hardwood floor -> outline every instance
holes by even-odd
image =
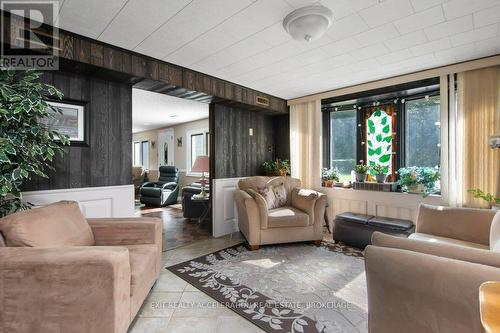
[[[208,227],[209,223],[200,224],[197,220],[184,219],[181,204],[176,204],[165,207],[160,207],[156,208],[152,207],[141,207],[137,209],[137,216],[154,217],[162,218],[163,224],[163,251],[170,250],[179,247],[187,245],[195,241],[203,240],[211,238],[211,231]]]

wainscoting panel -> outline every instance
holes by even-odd
[[[328,195],[328,200],[329,204],[328,213],[330,220],[334,219],[336,215],[345,212],[351,212],[405,219],[415,221],[419,205],[425,203],[435,205],[443,205],[442,200],[440,196],[430,196],[426,198],[415,194],[397,193],[393,193],[336,188],[319,188],[318,190]]]
[[[213,188],[214,188],[212,200],[213,206],[212,210],[213,232],[213,237],[218,237],[239,231],[237,221],[238,217],[234,197],[234,191],[238,188],[237,183],[242,178],[226,178],[224,179],[213,179]]]
[[[122,185],[120,186],[94,187],[37,191],[23,192],[23,200],[31,203],[37,206],[45,205],[62,200],[73,200],[78,202],[83,213],[87,218],[102,217],[134,217],[134,185]]]

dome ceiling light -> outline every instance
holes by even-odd
[[[314,5],[297,9],[286,16],[283,22],[284,29],[296,40],[302,41],[304,40],[308,42],[311,41],[316,40],[323,36],[332,23],[333,15],[331,10],[321,5]]]

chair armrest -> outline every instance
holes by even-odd
[[[142,186],[140,187],[155,187],[156,183],[157,182],[144,182]]]
[[[263,196],[254,190],[252,189],[247,189],[247,193],[254,199],[257,205],[258,210],[260,218],[260,228],[263,229],[267,229],[268,227],[268,208],[267,203]]]
[[[88,218],[87,220],[93,232],[96,245],[118,245],[158,244],[161,249],[162,239],[162,223],[159,218],[143,217],[141,218]]]
[[[456,245],[433,243],[393,236],[378,232],[374,232],[372,236],[372,244],[376,246],[382,247],[399,249],[443,257],[500,268],[500,253],[487,250],[472,248]]]
[[[164,183],[161,187],[164,189],[175,189],[178,185],[178,183],[174,182],[166,182],[168,183]]]
[[[489,240],[491,224],[495,213],[493,210],[487,210],[464,208],[455,208],[439,206],[421,205],[419,209],[416,225],[416,232],[430,234],[443,237],[447,237],[481,244],[489,246]]]
[[[444,332],[483,332],[480,320],[478,290],[480,285],[486,281],[500,279],[500,268],[429,255],[411,251],[373,246],[368,246],[365,250],[365,260],[368,298],[369,318],[369,333],[402,332],[414,333],[421,332],[433,333]]]
[[[244,191],[236,188],[235,193],[235,201],[238,213],[238,225],[240,230],[244,235],[250,245],[260,245],[260,232],[261,226],[259,209],[255,200],[251,195]]]
[[[315,205],[319,195],[317,191],[305,189],[295,188],[291,192],[291,202],[292,206],[308,214],[309,216],[309,225],[314,225],[314,215]]]
[[[110,332],[114,333],[125,332],[130,322],[130,266],[128,249],[121,247],[93,247],[40,248],[6,247],[0,249],[0,309],[1,317],[0,326],[7,332]]]

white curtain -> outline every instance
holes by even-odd
[[[322,131],[321,100],[314,101],[290,106],[290,131],[291,173],[292,177],[300,179],[303,187],[309,187],[318,189],[321,185],[322,145]]]
[[[455,89],[455,77],[453,73],[450,75],[442,76],[440,81],[441,95],[441,190],[444,204],[454,207],[461,207],[463,203],[463,139],[463,108],[457,100],[457,95]]]

